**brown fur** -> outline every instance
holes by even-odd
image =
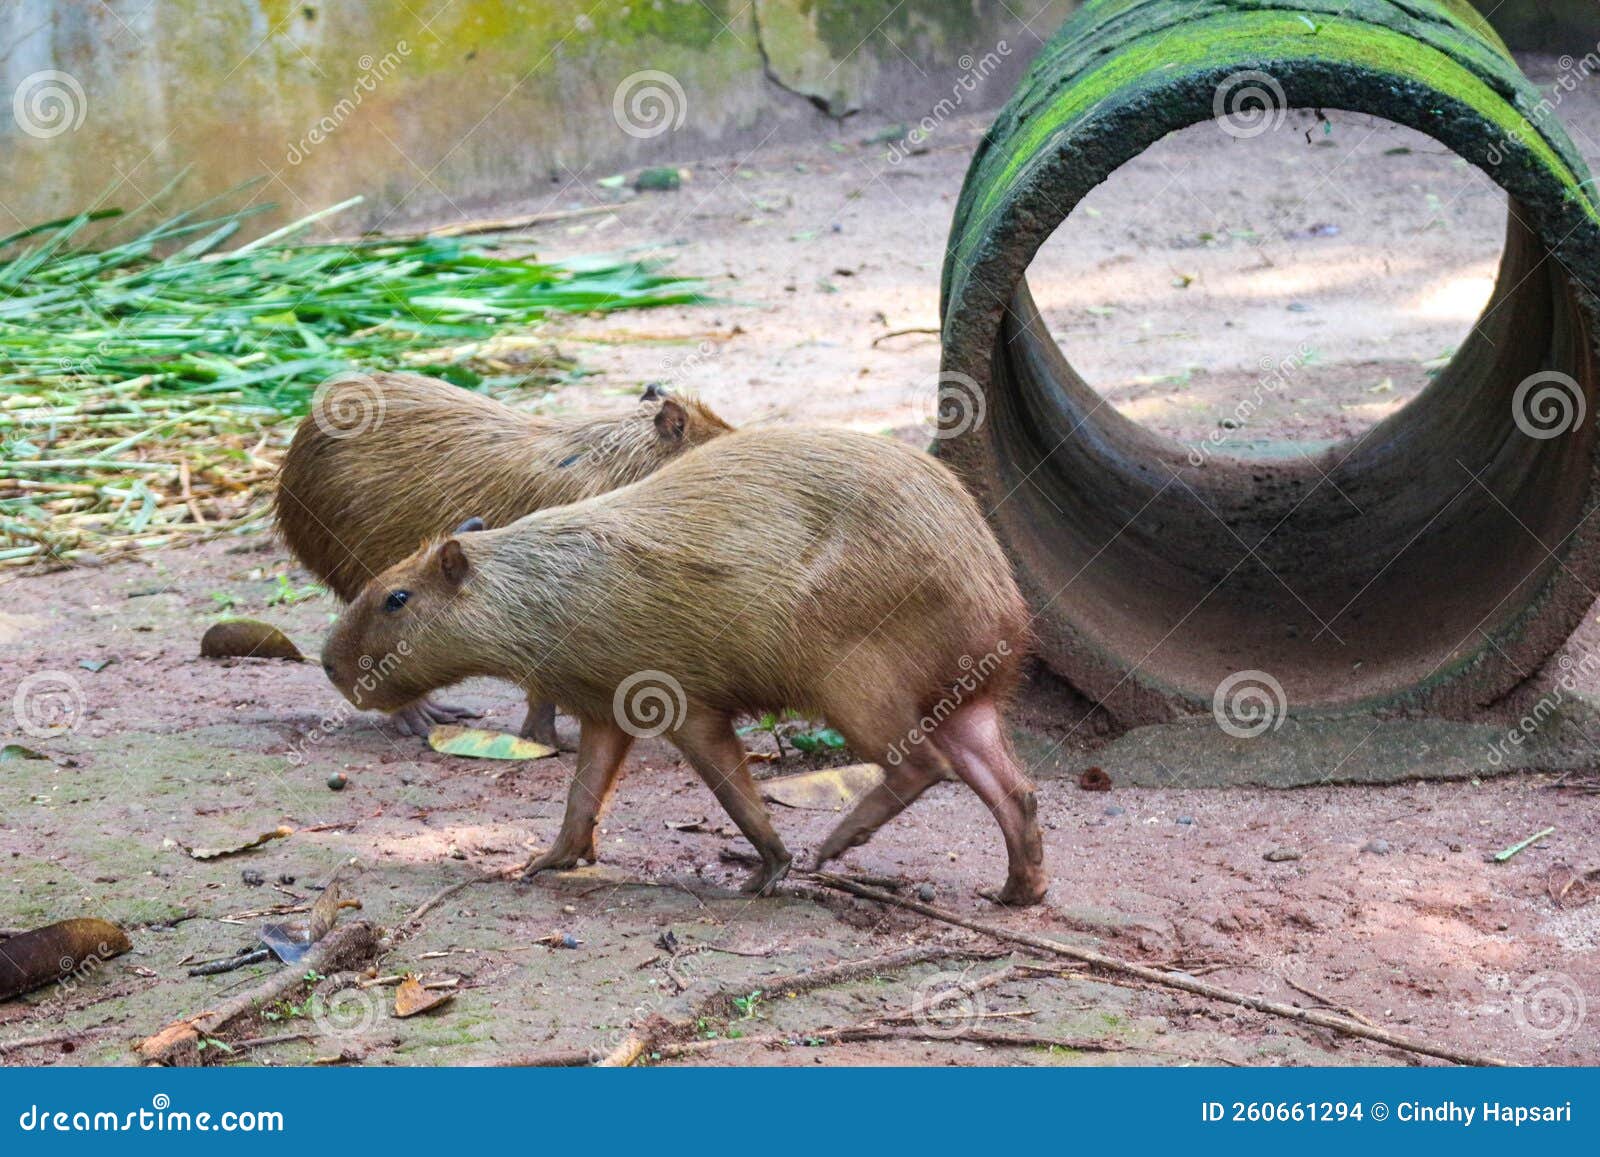
[[[731,429],[706,406],[692,399],[647,399],[626,412],[576,418],[536,417],[445,382],[410,373],[378,373],[334,383],[319,400],[318,413],[303,420],[281,465],[275,511],[279,531],[293,555],[343,601],[351,601],[371,578],[415,551],[420,544],[477,515],[490,527],[502,526],[532,511],[581,500],[642,478],[684,451]],[[679,433],[664,435],[656,424],[664,406],[679,406],[684,419]],[[364,429],[336,438],[341,416],[354,427],[365,406],[375,416]]]
[[[675,461],[641,482],[568,506],[535,513],[501,530],[465,534],[430,545],[382,575],[355,600],[330,633],[323,660],[335,684],[358,705],[387,709],[471,675],[512,678],[534,695],[554,695],[584,723],[577,776],[558,847],[531,867],[562,866],[593,856],[592,827],[629,741],[618,690],[646,671],[655,683],[681,686],[685,710],[665,698],[675,726],[668,731],[764,856],[763,891],[787,870],[788,859],[755,794],[730,719],[788,707],[830,720],[860,757],[883,764],[891,786],[846,821],[824,847],[822,859],[858,842],[938,778],[954,771],[977,789],[1003,824],[1012,861],[1006,899],[1032,903],[1045,889],[1031,790],[1004,746],[995,711],[1014,683],[1026,642],[1028,615],[1006,559],[972,499],[946,469],[928,456],[887,439],[838,429],[735,431]],[[398,589],[409,595],[403,607],[388,611],[385,601]]]

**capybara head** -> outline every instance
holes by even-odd
[[[640,400],[642,413],[649,417],[657,435],[668,452],[690,449],[731,430],[731,426],[697,398],[672,396],[662,385],[652,383],[646,387]]]
[[[438,688],[472,673],[464,668],[443,670],[427,656],[452,653],[466,659],[460,647],[436,647],[431,642],[457,628],[457,596],[471,569],[461,537],[482,529],[482,521],[474,517],[461,525],[454,536],[430,544],[375,577],[340,616],[326,640],[322,654],[323,667],[331,682],[355,707],[391,712]]]

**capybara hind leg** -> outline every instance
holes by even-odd
[[[850,848],[865,844],[880,827],[901,812],[930,787],[944,777],[949,764],[941,754],[934,752],[936,759],[903,762],[898,766],[883,763],[884,779],[861,798],[851,812],[834,828],[817,851],[813,867],[818,869]]]
[[[429,697],[425,697],[394,712],[391,717],[402,734],[426,739],[434,726],[452,724],[479,717],[481,713],[465,707],[440,702]]]
[[[1000,727],[1000,718],[992,702],[980,701],[962,707],[941,724],[932,737],[950,760],[960,778],[973,788],[1000,824],[1008,851],[1008,876],[1004,889],[988,897],[1005,905],[1030,905],[1042,901],[1049,884],[1043,865],[1043,841],[1037,822],[1035,788],[1011,756]]]
[[[558,750],[560,746],[556,731],[556,705],[550,701],[541,701],[530,696],[528,702],[528,710],[519,732],[519,736]]]
[[[525,877],[544,870],[573,868],[582,859],[596,863],[595,832],[600,814],[614,790],[622,763],[634,738],[611,721],[595,722],[584,720],[580,735],[577,771],[570,787],[564,818],[556,841],[548,851],[529,860],[522,870]]]
[[[760,896],[770,895],[775,885],[787,875],[792,859],[775,829],[748,769],[748,756],[727,715],[696,712],[692,709],[688,720],[668,737],[680,749],[732,819],[760,855],[763,864],[745,882],[743,890]]]

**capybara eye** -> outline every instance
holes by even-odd
[[[384,608],[386,612],[397,612],[407,604],[411,592],[404,590],[390,591],[385,601]]]

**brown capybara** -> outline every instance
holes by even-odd
[[[411,373],[374,373],[333,382],[319,390],[312,414],[300,424],[278,474],[276,525],[292,554],[342,601],[351,602],[371,578],[472,516],[499,527],[535,510],[574,502],[639,480],[684,451],[732,429],[695,399],[671,397],[650,385],[637,405],[624,412],[582,417],[537,417],[442,381]],[[402,706],[396,714],[401,729],[424,737],[434,723],[454,721],[467,713],[425,698]],[[523,735],[556,746],[554,705],[530,699]]]
[[[1029,618],[1008,563],[975,503],[945,467],[922,453],[887,439],[841,429],[740,430],[712,441],[637,483],[572,505],[536,512],[502,529],[456,535],[428,545],[369,584],[334,625],[322,655],[330,679],[355,705],[391,709],[466,677],[491,676],[517,681],[532,698],[556,697],[582,723],[577,770],[555,846],[524,866],[528,873],[595,860],[596,823],[635,737],[664,734],[687,758],[763,859],[746,889],[765,894],[787,871],[791,861],[752,781],[734,719],[789,708],[829,720],[859,757],[879,763],[886,775],[825,840],[816,857],[819,864],[858,844],[949,772],[969,783],[999,821],[1010,861],[1002,902],[1032,904],[1047,890],[1033,788],[1009,752],[999,711],[1016,678]]]

